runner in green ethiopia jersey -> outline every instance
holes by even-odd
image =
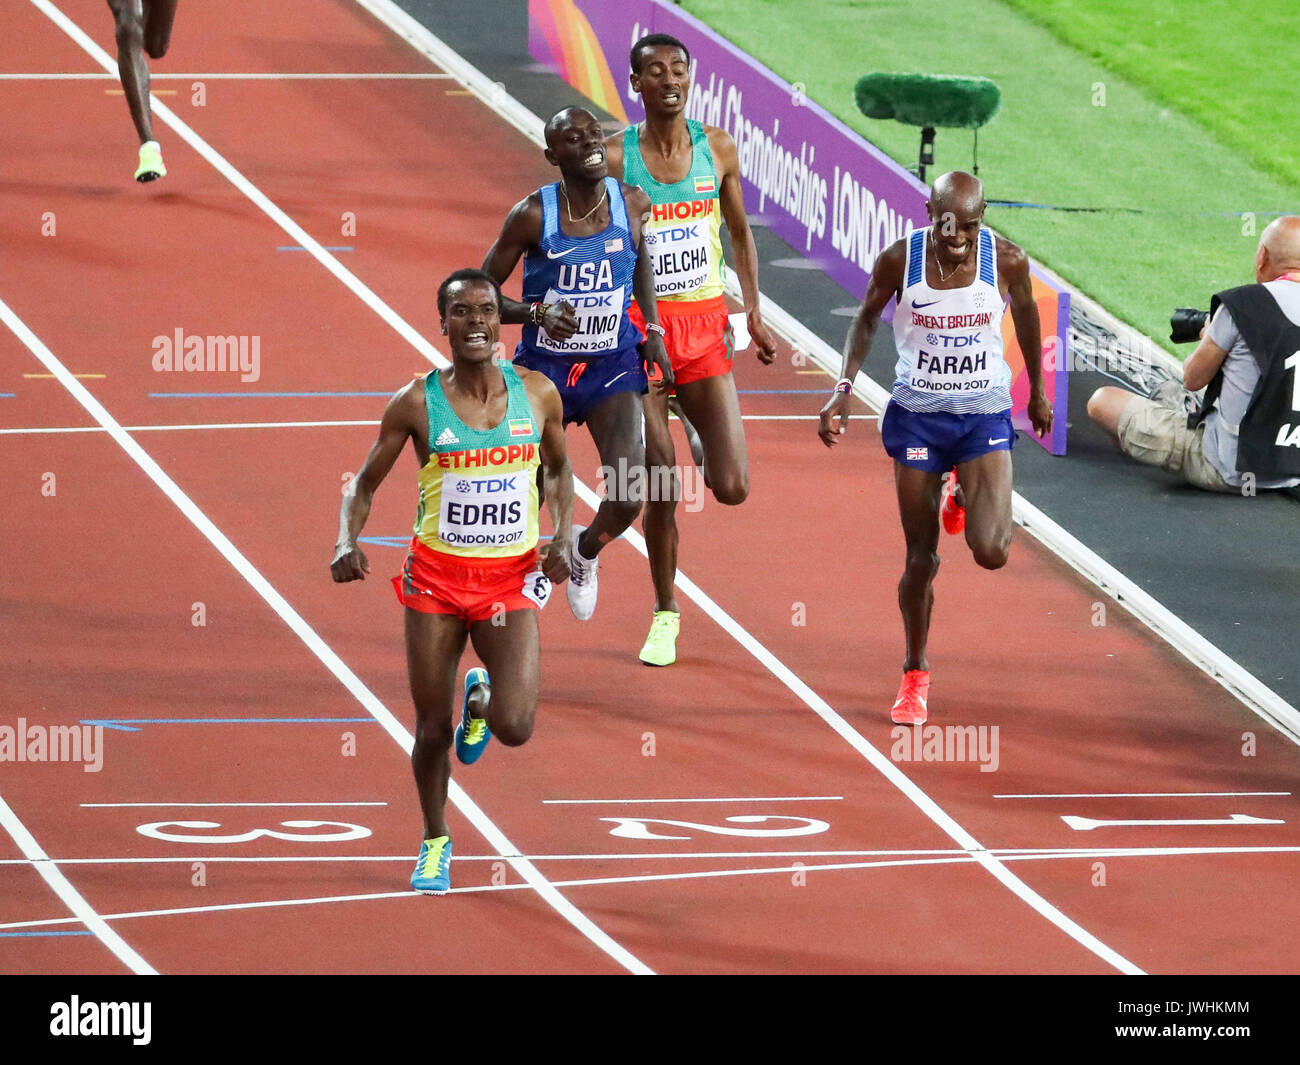
[[[745,212],[736,145],[726,131],[685,118],[690,82],[690,55],[684,43],[662,33],[642,37],[631,49],[631,86],[642,97],[646,120],[606,140],[608,171],[649,194],[652,208],[644,229],[654,262],[658,311],[675,379],[676,400],[702,443],[705,482],[719,502],[736,506],[748,496],[749,482],[744,431],[732,369],[734,341],[723,293],[722,224],[728,228],[749,331],[761,363],[772,363],[776,344],[761,319],[756,250]],[[639,658],[649,665],[669,665],[675,660],[680,617],[674,591],[678,538],[675,516],[676,498],[646,500],[644,526],[656,599],[652,628]],[[675,452],[668,424],[667,398],[652,391],[645,398],[647,467],[674,467]]]

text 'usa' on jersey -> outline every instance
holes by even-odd
[[[539,191],[543,214],[543,233],[536,250],[524,258],[523,300],[527,303],[570,303],[575,309],[578,327],[573,336],[563,341],[551,337],[540,326],[524,325],[519,352],[549,355],[599,355],[634,348],[642,338],[625,314],[632,298],[637,249],[630,228],[621,182],[609,176],[605,180],[611,220],[607,228],[592,236],[576,237],[565,234],[560,225],[558,183],[542,187]]]

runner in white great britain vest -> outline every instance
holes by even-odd
[[[1011,372],[1003,356],[1002,321],[1005,306],[1010,309],[1030,386],[1027,413],[1040,437],[1050,431],[1054,414],[1043,387],[1040,326],[1027,258],[1021,249],[982,227],[985,204],[981,182],[970,174],[953,171],[936,180],[926,205],[931,224],[894,243],[876,260],[862,305],[852,321],[845,345],[842,376],[820,415],[819,436],[830,447],[846,429],[851,412],[853,381],[865,361],[883,311],[896,298],[894,328],[897,353],[894,388],[880,422],[881,441],[894,462],[896,489],[907,554],[898,592],[906,643],[902,683],[890,714],[893,724],[918,725],[927,721],[930,677],[927,649],[938,557],[940,520],[949,534],[963,533],[976,563],[993,570],[1007,563],[1012,531],[1012,467],[1010,453],[1016,434],[1011,421]]]

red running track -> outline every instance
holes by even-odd
[[[406,889],[420,825],[402,734],[411,727],[398,609],[383,578],[401,564],[398,546],[369,545],[375,580],[341,589],[327,578],[340,488],[373,439],[373,424],[267,427],[267,423],[375,421],[384,399],[361,395],[270,396],[265,393],[389,393],[430,364],[375,308],[438,344],[433,288],[450,269],[480,262],[510,204],[551,175],[537,148],[451,79],[303,80],[207,79],[204,106],[194,106],[191,80],[154,82],[181,120],[306,233],[330,248],[342,280],[282,227],[161,120],[169,177],[153,186],[133,186],[130,126],[112,80],[5,80],[0,87],[27,165],[1,180],[0,218],[11,245],[0,267],[0,301],[32,334],[0,330],[0,455],[11,498],[2,529],[18,550],[2,590],[11,663],[0,726],[107,721],[99,773],[76,764],[4,763],[0,794],[0,972],[165,972],[1285,972],[1297,965],[1295,748],[1111,602],[1097,626],[1099,593],[1018,530],[1009,567],[990,575],[946,541],[933,636],[933,723],[998,730],[996,773],[971,760],[903,761],[888,720],[902,648],[894,591],[902,553],[889,465],[872,422],[860,419],[833,455],[818,444],[813,417],[829,381],[796,365],[788,345],[773,368],[738,357],[751,453],[753,493],[744,506],[683,513],[681,569],[708,598],[684,598],[680,663],[653,671],[635,661],[652,606],[646,563],[629,542],[604,554],[597,619],[581,626],[558,600],[543,616],[543,703],[534,740],[455,774],[479,813],[453,812],[455,893],[437,901]],[[182,5],[170,53],[154,72],[438,73],[422,56],[352,4],[311,0],[266,4]],[[175,332],[260,337],[260,376],[155,373],[152,341]],[[95,61],[36,7],[20,5],[5,72],[92,73]],[[401,542],[411,521],[414,465],[405,459],[379,494],[365,534]],[[238,426],[129,431],[141,452],[129,454],[56,377],[56,359],[119,426]],[[106,49],[112,26],[99,0],[65,0],[58,7]],[[1109,821],[1223,821],[1236,813],[1251,823],[1069,827],[1066,815]],[[595,450],[579,430],[569,438],[577,476],[594,483]],[[376,294],[368,306],[344,280],[352,277]]]

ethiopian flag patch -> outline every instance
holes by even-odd
[[[694,180],[695,188],[695,193],[711,193],[716,191],[716,180],[714,176],[710,175],[704,176],[696,176]]]
[[[509,422],[510,437],[533,435],[533,424],[531,419],[511,419]]]

